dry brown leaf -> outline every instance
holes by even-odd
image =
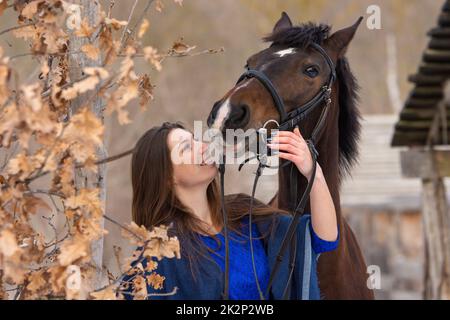
[[[17,263],[10,263],[8,262],[3,264],[3,267],[4,277],[9,283],[18,285],[23,283],[24,282],[26,278],[27,270]]]
[[[162,57],[161,55],[157,53],[157,49],[154,48],[150,46],[143,48],[144,58],[150,63],[159,71],[162,69],[161,61]]]
[[[41,110],[42,106],[41,93],[42,89],[39,83],[35,83],[35,84],[24,86],[21,88],[24,97],[24,101],[31,107],[32,111],[37,112]]]
[[[79,194],[69,197],[63,202],[67,208],[75,209],[79,207],[100,207],[101,203],[99,197],[100,190],[98,188],[88,189],[84,188],[79,191]]]
[[[180,258],[180,244],[177,237],[169,237],[167,233],[169,226],[162,225],[158,227],[154,227],[151,231],[147,230],[144,226],[138,226],[136,223],[132,222],[127,227],[132,233],[126,230],[122,231],[123,236],[130,240],[133,243],[141,246],[145,244],[143,255],[147,258],[156,257],[159,261],[164,257],[171,258],[175,257]],[[138,239],[135,239],[137,235]]]
[[[1,2],[0,0],[0,17],[3,13],[5,9],[6,11],[6,9],[8,5],[7,6],[7,2],[6,0],[2,0]]]
[[[0,141],[2,146],[8,147],[10,142],[11,137],[16,126],[20,123],[21,119],[20,114],[17,107],[14,102],[5,107],[0,115],[0,135],[4,138]]]
[[[52,290],[55,295],[62,294],[62,291],[64,291],[67,277],[66,268],[62,266],[58,265],[48,267],[47,272],[50,276],[49,282],[50,282],[52,289]]]
[[[72,144],[72,152],[77,161],[84,162],[94,154],[95,156],[95,146],[101,146],[103,142],[103,136],[104,128],[101,122],[92,111],[85,107],[80,110],[76,115],[72,117],[69,124],[66,128],[63,135],[64,139]],[[94,152],[94,153],[89,154],[89,152]]]
[[[135,241],[136,241],[136,236],[138,236],[139,237],[139,241],[145,241],[151,238],[149,236],[149,231],[143,226],[138,226],[133,220],[127,227],[128,230],[123,229],[122,232],[123,236],[130,240]],[[132,233],[128,232],[129,229]]]
[[[127,25],[127,21],[122,21],[112,18],[105,17],[105,23],[108,25],[112,26],[115,30],[119,30],[122,27]]]
[[[157,269],[158,263],[158,262],[151,259],[150,258],[147,262],[147,264],[145,270],[147,272],[151,272]]]
[[[16,238],[15,234],[10,230],[9,229],[5,229],[0,232],[0,254],[4,255],[6,257],[10,257],[20,250]]]
[[[112,285],[111,285],[100,291],[92,292],[89,294],[96,300],[117,300],[116,293],[116,287]]]
[[[31,20],[37,12],[38,6],[45,0],[37,0],[29,3],[22,9],[21,14],[24,18],[29,19]]]
[[[93,34],[94,30],[89,24],[89,23],[86,17],[84,17],[80,24],[80,27],[75,31],[75,35],[79,37],[89,37]]]
[[[42,269],[35,272],[33,272],[28,276],[28,280],[27,289],[32,292],[34,292],[40,289],[45,286],[47,282],[44,277],[44,269]]]
[[[61,95],[63,99],[70,100],[75,99],[78,95],[88,91],[91,90],[95,89],[96,85],[100,82],[99,78],[95,76],[90,76],[85,79],[74,84],[73,86],[63,90]]]
[[[27,213],[36,214],[39,208],[47,209],[45,210],[51,211],[52,209],[44,200],[38,197],[25,195],[22,201],[22,209],[24,213],[29,214]]]
[[[86,44],[81,47],[81,51],[85,53],[87,57],[88,57],[93,60],[96,60],[98,57],[100,53],[100,52],[99,48],[91,44]]]
[[[150,275],[146,276],[147,283],[157,290],[163,288],[163,284],[165,279],[165,277],[158,274],[154,272],[153,271]]]
[[[68,37],[66,33],[60,28],[55,25],[49,26],[47,24],[43,30],[41,38],[47,47],[46,52],[50,54],[62,53],[67,50],[68,41]],[[36,51],[40,51],[38,48]]]
[[[40,167],[40,163],[31,157],[30,157],[23,153],[19,153],[16,157],[12,158],[8,163],[7,172],[11,175],[19,175],[19,179],[24,179],[30,175],[33,171]]]
[[[158,12],[162,12],[162,11],[164,7],[164,5],[161,0],[156,0],[156,3],[155,8]]]
[[[73,195],[75,190],[74,185],[74,177],[73,158],[66,156],[61,160],[59,168],[53,178],[51,191],[56,191],[60,190],[65,196]]]
[[[101,79],[104,80],[109,77],[109,73],[106,69],[99,67],[87,67],[83,69],[83,71],[84,73],[91,76],[97,76]]]
[[[101,79],[106,79],[109,75],[108,71],[103,68],[89,67],[83,69],[84,73],[90,77],[88,77],[75,83],[70,87],[63,90],[61,96],[67,100],[71,100],[75,98],[80,94],[95,89],[96,85],[100,82]]]
[[[133,280],[133,298],[136,300],[144,300],[148,298],[147,284],[146,283],[145,278],[141,275],[137,275]]]
[[[153,95],[153,90],[154,86],[151,84],[149,76],[145,74],[139,78],[139,103],[141,110],[142,111],[146,110],[146,108],[150,100],[153,100],[154,96]]]
[[[172,237],[166,241],[159,239],[153,239],[148,242],[145,247],[144,254],[145,257],[156,257],[159,261],[163,258],[173,258],[175,257],[179,259],[181,258],[180,253],[180,243],[176,237]]]
[[[74,236],[73,238],[68,240],[64,241],[60,248],[61,252],[58,256],[58,260],[61,266],[68,266],[78,259],[83,258],[88,256],[90,252],[90,241],[83,237],[79,236]]]
[[[122,125],[130,123],[131,121],[128,116],[129,112],[123,108],[129,103],[129,102],[138,96],[138,81],[131,81],[126,85],[120,86],[119,89],[114,92],[113,93],[107,103],[106,114],[109,115],[113,113],[114,111],[117,112],[118,118],[118,122]]]
[[[196,48],[196,46],[190,46],[184,43],[182,38],[178,41],[174,42],[174,43],[169,53],[173,53],[181,55],[186,54],[192,50]]]
[[[146,19],[144,19],[141,24],[138,32],[138,38],[142,38],[148,29],[150,24],[148,20]]]
[[[88,219],[84,217],[82,217],[78,220],[77,225],[77,227],[81,234],[88,239],[92,241],[93,241],[108,233],[108,231],[102,228],[100,219],[90,218]]]
[[[40,77],[46,79],[50,71],[50,68],[47,61],[45,61],[41,64]]]

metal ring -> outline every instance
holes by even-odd
[[[278,123],[279,122],[273,119],[271,119],[267,120],[263,125],[262,128],[266,128],[266,125],[269,123],[273,122],[277,124],[277,128],[278,127],[281,125]]]

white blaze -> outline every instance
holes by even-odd
[[[231,95],[235,93],[238,89],[245,87],[248,85],[249,81],[248,81],[244,83],[236,87],[235,87],[234,91],[221,106],[220,106],[218,111],[214,122],[212,126],[211,125],[212,128],[221,130],[223,125],[225,121],[228,117],[231,109],[230,100]]]
[[[214,123],[213,122],[212,128],[219,129],[220,131],[224,122],[228,116],[230,112],[231,107],[230,109],[229,97],[220,107],[217,113]]]
[[[286,55],[294,54],[296,52],[295,48],[289,48],[287,49],[286,49],[275,52],[275,54],[279,56],[280,57],[282,57]]]

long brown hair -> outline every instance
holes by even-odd
[[[170,234],[175,235],[179,238],[181,245],[181,255],[189,259],[192,271],[195,266],[193,258],[195,253],[205,254],[203,250],[211,251],[199,238],[199,233],[207,233],[205,223],[195,216],[192,211],[181,202],[176,195],[173,183],[173,170],[168,143],[168,136],[171,130],[179,128],[186,130],[183,124],[166,122],[159,126],[149,129],[138,141],[133,151],[131,170],[133,194],[132,201],[132,217],[134,222],[139,225],[143,225],[148,229],[161,225],[173,225],[169,230]],[[225,196],[225,204],[228,221],[228,230],[245,236],[241,231],[243,217],[247,215],[250,201],[250,196],[243,194]],[[214,225],[222,228],[223,224],[220,193],[216,177],[207,188],[207,198],[211,214],[211,218]],[[277,213],[287,214],[287,212],[269,206],[255,199],[252,217],[255,224],[263,221]],[[268,228],[267,232],[261,234],[261,238],[267,237],[273,228]],[[217,237],[213,236],[220,247],[220,241]]]

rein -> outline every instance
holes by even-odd
[[[318,106],[324,105],[319,119],[315,126],[310,138],[306,140],[308,146],[312,156],[313,164],[313,169],[311,178],[308,182],[306,189],[297,205],[297,187],[298,171],[292,162],[286,161],[280,168],[285,166],[291,164],[291,197],[293,212],[293,218],[284,237],[280,248],[277,254],[277,258],[271,271],[268,286],[264,295],[261,290],[257,275],[253,252],[252,221],[253,202],[258,180],[267,164],[267,151],[263,149],[263,154],[261,154],[259,149],[257,157],[259,163],[255,176],[250,203],[249,212],[249,229],[250,245],[254,275],[261,300],[265,300],[268,296],[284,256],[287,246],[292,240],[299,220],[305,209],[315,177],[318,155],[319,155],[315,145],[318,135],[323,128],[331,100],[331,94],[332,86],[336,78],[336,73],[334,63],[324,49],[316,43],[312,43],[311,47],[320,53],[325,60],[330,70],[330,76],[327,82],[311,100],[289,112],[286,111],[283,101],[272,82],[263,72],[253,69],[249,69],[241,75],[236,84],[248,78],[255,78],[259,80],[270,94],[273,100],[280,117],[280,123],[277,130],[291,131],[311,112]],[[222,211],[224,224],[225,252],[225,263],[224,286],[223,299],[229,300],[229,250],[227,222],[227,216],[224,204],[224,183],[225,163],[224,158],[219,167],[221,186]],[[297,237],[295,237],[291,248],[289,264],[289,274],[287,283],[283,291],[283,299],[287,299],[289,284],[291,280],[295,264],[295,257],[297,245]],[[258,134],[266,134],[267,130],[264,126],[258,130]],[[240,170],[249,158],[240,165],[239,170]],[[272,121],[279,123],[275,120],[268,120]]]

